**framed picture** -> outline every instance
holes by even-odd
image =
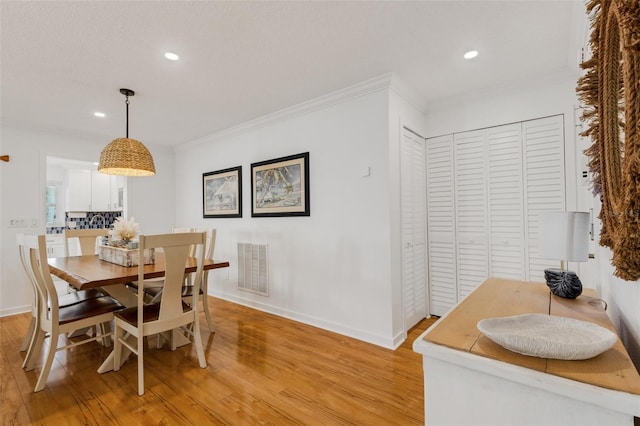
[[[299,154],[251,164],[252,213],[252,217],[304,216],[310,216],[309,167],[309,152]]]
[[[242,166],[231,168],[207,173],[203,173],[203,180],[202,184],[203,192],[203,218],[237,218],[242,217]]]

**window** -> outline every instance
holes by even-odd
[[[48,182],[46,188],[45,198],[46,218],[46,225],[52,226],[56,225],[58,213],[58,207],[60,187],[61,187],[60,183]]]

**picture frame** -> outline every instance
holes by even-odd
[[[252,217],[310,216],[309,165],[309,152],[258,162],[251,164],[251,194],[252,206],[251,213]]]
[[[230,168],[211,172],[203,173],[202,178],[202,184],[203,218],[238,218],[242,217],[242,166],[238,166]]]

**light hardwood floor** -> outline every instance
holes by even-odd
[[[42,362],[30,373],[20,367],[25,354],[18,351],[30,314],[0,318],[0,419],[4,425],[46,424],[123,425],[146,424],[184,425],[195,424],[248,425],[261,424],[284,425],[401,425],[424,424],[422,358],[411,350],[411,344],[435,319],[424,320],[411,330],[409,337],[401,347],[393,351],[215,298],[209,297],[208,302],[213,314],[216,332],[209,335],[203,315],[200,315],[208,367],[200,369],[191,344],[171,352],[167,347],[157,350],[151,338],[152,349],[145,352],[145,396],[138,397],[136,391],[136,358],[130,359],[120,371],[100,375],[95,371],[111,349],[92,343],[57,353],[46,388],[42,392],[32,393]]]

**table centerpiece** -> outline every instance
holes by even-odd
[[[140,261],[139,257],[138,242],[134,240],[140,232],[139,225],[135,221],[133,216],[128,220],[122,217],[118,217],[113,225],[113,230],[110,231],[111,238],[108,244],[102,244],[98,246],[98,253],[99,259],[112,263],[127,267],[138,266]],[[143,264],[155,264],[155,259],[154,249],[144,249]]]

